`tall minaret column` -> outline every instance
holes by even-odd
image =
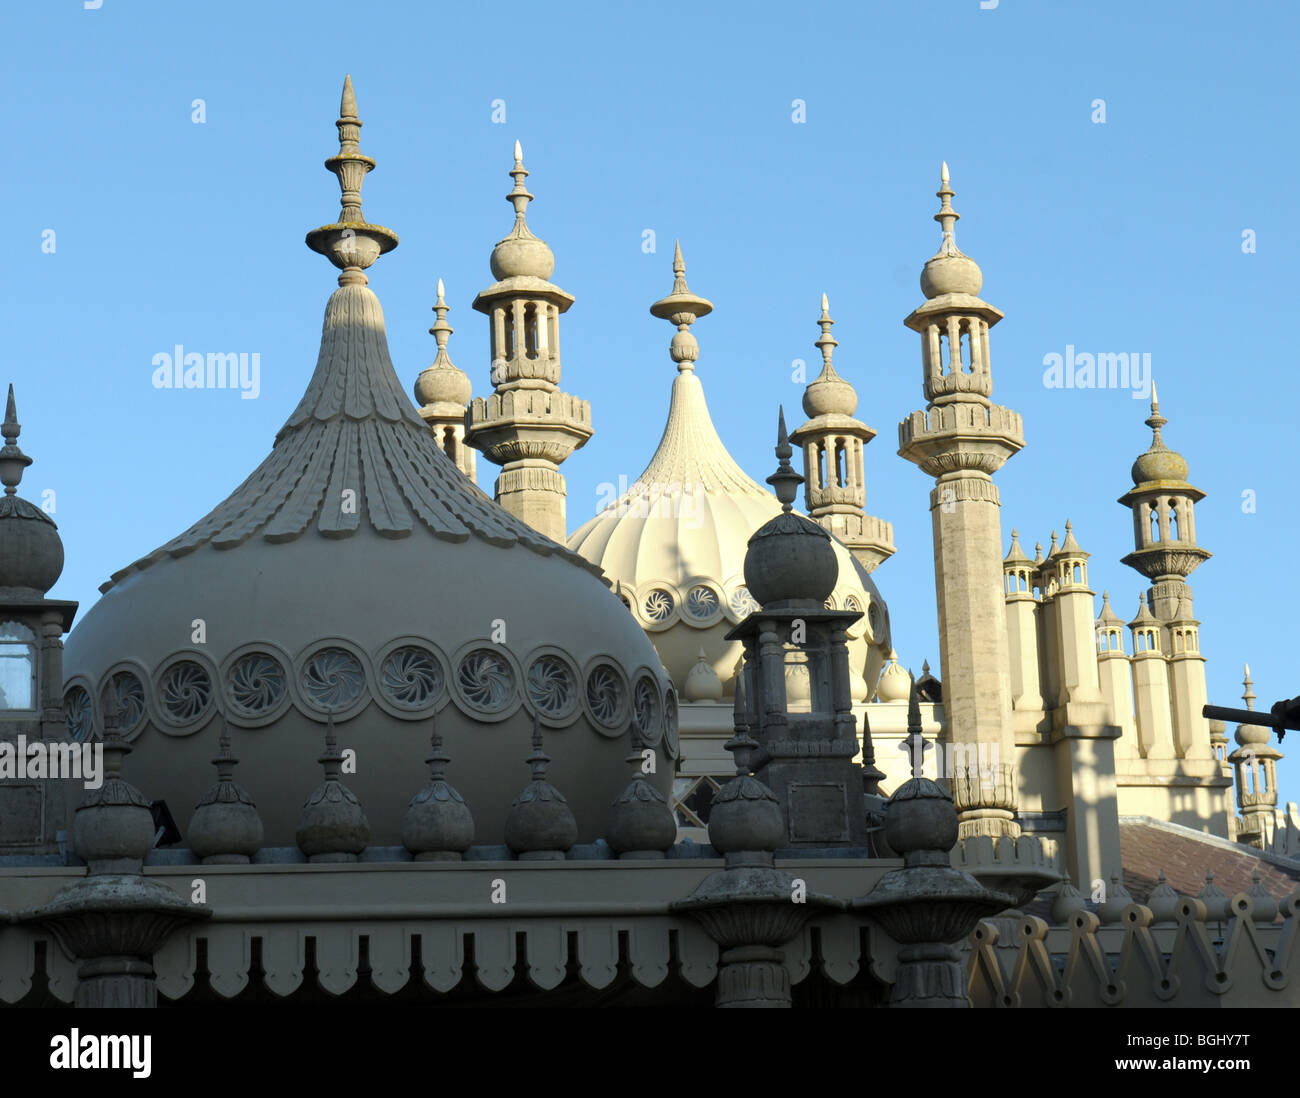
[[[1033,582],[1034,564],[1024,553],[1018,541],[1018,531],[1013,529],[1010,549],[1003,561],[1006,627],[1008,636],[1012,703],[1017,727],[1032,731],[1042,717],[1043,701],[1040,691],[1040,678],[1038,660],[1039,643],[1037,635],[1036,614],[1037,602]]]
[[[1115,744],[1116,759],[1135,759],[1139,757],[1137,730],[1134,714],[1134,704],[1132,670],[1124,645],[1124,623],[1114,612],[1109,603],[1108,592],[1103,592],[1103,607],[1096,622],[1097,658],[1099,679],[1102,695],[1110,709],[1113,721],[1121,728],[1121,735]]]
[[[899,424],[899,454],[936,479],[930,495],[945,713],[950,741],[976,745],[990,763],[995,756],[997,781],[953,785],[961,836],[1019,836],[1015,820],[1017,771],[1008,679],[1009,652],[1002,585],[1000,498],[991,476],[1024,445],[1021,416],[990,401],[992,386],[988,331],[1004,314],[978,297],[983,282],[979,266],[956,247],[953,226],[959,215],[952,208],[947,166],[943,165],[938,220],[943,230],[940,250],[924,266],[920,285],[927,300],[903,322],[921,337],[924,396],[929,404]]]
[[[496,483],[495,498],[502,507],[561,545],[566,539],[566,486],[558,466],[592,436],[589,403],[560,391],[559,317],[573,304],[573,297],[549,281],[555,265],[552,250],[527,226],[525,210],[532,197],[523,183],[529,172],[524,168],[520,143],[514,143],[513,190],[506,196],[516,210],[513,230],[493,248],[490,267],[497,282],[476,296],[472,306],[489,317],[493,395],[474,399],[468,409],[466,441],[503,469]]]

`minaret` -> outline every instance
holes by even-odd
[[[470,400],[472,388],[469,377],[451,362],[447,349],[448,339],[454,330],[445,320],[448,312],[443,281],[437,281],[436,322],[428,331],[436,338],[437,350],[434,362],[417,377],[414,389],[419,414],[429,425],[437,445],[467,477],[474,481],[476,469],[476,451],[465,444],[465,406]]]
[[[1283,754],[1269,742],[1271,731],[1267,726],[1241,724],[1234,736],[1239,747],[1228,757],[1235,770],[1237,803],[1242,817],[1236,833],[1237,841],[1266,850],[1273,837],[1278,799],[1276,784],[1276,762]],[[1248,663],[1244,672],[1244,692],[1242,696],[1248,710],[1254,710],[1255,696]]]
[[[1152,444],[1134,463],[1131,471],[1134,487],[1118,501],[1134,511],[1135,549],[1122,560],[1153,582],[1149,592],[1150,607],[1162,626],[1161,648],[1169,665],[1173,725],[1179,757],[1208,759],[1212,757],[1208,723],[1201,711],[1208,700],[1204,664],[1199,645],[1199,622],[1194,618],[1192,590],[1186,579],[1211,554],[1196,544],[1194,503],[1204,498],[1204,492],[1187,483],[1188,465],[1183,456],[1167,448],[1161,430],[1168,421],[1160,414],[1157,390],[1152,384],[1151,416],[1144,422],[1153,430]]]
[[[951,741],[981,745],[986,755],[996,751],[1000,780],[983,786],[973,803],[957,803],[961,836],[1019,836],[1015,819],[1015,747],[1008,680],[1009,653],[1001,586],[1002,568],[999,494],[991,476],[1024,445],[1019,414],[989,401],[992,389],[988,331],[1004,314],[978,297],[983,277],[977,264],[956,248],[953,227],[959,215],[952,209],[947,167],[944,163],[940,190],[941,208],[935,218],[943,228],[940,251],[925,264],[920,285],[927,300],[903,322],[921,336],[925,410],[914,412],[899,425],[900,454],[936,480],[930,497],[946,723]]]
[[[1084,707],[1100,706],[1103,701],[1097,669],[1093,606],[1094,592],[1088,587],[1087,562],[1090,555],[1081,548],[1074,536],[1071,523],[1068,519],[1065,525],[1066,537],[1051,559],[1055,571],[1057,643],[1063,676],[1061,705],[1065,708],[1064,720],[1069,724],[1106,723],[1106,715],[1103,709],[1091,710]]]
[[[1103,592],[1103,606],[1096,623],[1098,673],[1102,695],[1110,709],[1112,718],[1121,729],[1121,735],[1115,744],[1116,759],[1133,759],[1139,757],[1136,721],[1135,723],[1132,671],[1124,643],[1124,624],[1110,606],[1108,592]]]
[[[1139,612],[1129,624],[1134,650],[1132,660],[1136,721],[1140,753],[1150,760],[1171,760],[1176,757],[1170,708],[1167,669],[1161,645],[1162,632],[1158,619],[1151,613],[1145,595],[1139,595]]]
[[[832,364],[832,354],[837,342],[829,332],[834,322],[830,316],[827,295],[821,295],[820,337],[815,344],[823,355],[823,370],[807,387],[801,403],[810,420],[790,434],[790,441],[803,448],[807,514],[843,542],[869,573],[894,553],[892,524],[865,513],[866,495],[863,448],[876,436],[876,431],[853,417],[859,399],[852,385],[838,375]]]
[[[1042,716],[1043,702],[1040,692],[1040,683],[1036,618],[1036,599],[1033,588],[1034,564],[1024,553],[1018,539],[1018,531],[1013,528],[1011,545],[1003,563],[1005,586],[1005,611],[1010,660],[1011,696],[1018,726],[1022,718],[1017,715],[1025,712],[1033,722],[1032,729]]]
[[[515,209],[515,223],[510,233],[495,245],[490,262],[495,283],[475,297],[473,308],[488,315],[490,322],[493,395],[474,399],[469,408],[466,441],[503,469],[496,482],[495,499],[502,507],[561,545],[566,541],[565,482],[557,467],[575,450],[582,447],[592,435],[589,403],[559,391],[560,372],[559,317],[572,305],[574,298],[549,280],[555,266],[552,250],[529,230],[524,211],[533,197],[526,188],[521,146],[514,143],[513,190],[506,196]]]

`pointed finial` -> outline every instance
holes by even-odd
[[[359,135],[363,124],[359,118],[350,75],[345,78],[340,106],[340,115],[335,124],[338,131],[339,152],[325,161],[325,167],[336,175],[341,190],[341,209],[336,223],[319,227],[306,234],[306,243],[313,250],[325,255],[341,270],[339,286],[368,283],[364,272],[378,256],[397,247],[397,235],[382,226],[368,224],[362,210],[361,190],[365,175],[376,167],[374,159],[359,152]]]
[[[685,267],[680,241],[676,241],[673,261],[674,281],[671,293],[650,306],[651,314],[661,319],[670,320],[678,329],[670,344],[670,356],[677,365],[679,372],[693,371],[699,353],[698,343],[689,329],[695,320],[713,311],[713,304],[689,291],[685,275]]]
[[[233,769],[238,760],[232,753],[232,742],[228,725],[222,712],[221,715],[221,731],[219,737],[219,748],[218,753],[211,761],[217,768],[219,782],[231,782],[233,773]]]
[[[525,210],[528,204],[534,197],[527,189],[524,183],[525,178],[530,174],[523,166],[523,156],[520,142],[516,140],[514,146],[514,165],[509,173],[514,180],[514,186],[512,190],[506,197],[513,205],[516,216],[516,230],[522,229],[526,224]]]
[[[1152,449],[1165,449],[1160,429],[1169,421],[1160,414],[1158,398],[1156,387],[1153,380],[1152,387],[1151,416],[1143,422],[1153,430]]]
[[[835,373],[832,364],[833,349],[839,344],[831,335],[830,330],[834,322],[829,313],[827,296],[824,292],[821,296],[821,304],[822,310],[818,323],[821,329],[821,336],[814,344],[821,350],[823,357],[823,379],[833,377]]]
[[[534,781],[545,781],[547,765],[552,759],[543,751],[543,735],[539,715],[535,711],[533,715],[532,740],[532,752],[527,760],[531,770]]]
[[[1044,560],[1041,541],[1035,543],[1035,547],[1036,555],[1033,563],[1038,564],[1042,564]]]
[[[1071,533],[1072,529],[1072,525],[1071,521],[1067,518],[1065,522],[1065,528],[1067,536]]]
[[[429,331],[434,337],[437,343],[437,352],[434,365],[452,366],[447,351],[448,339],[455,329],[446,322],[446,314],[450,311],[445,300],[445,289],[443,280],[439,277],[436,288],[437,292],[436,302],[433,308],[436,315],[436,321]]]
[[[1256,696],[1252,689],[1253,685],[1249,665],[1245,664],[1243,683],[1245,690],[1242,696],[1248,710],[1253,710]]]
[[[777,471],[767,478],[766,482],[772,485],[778,500],[782,503],[784,512],[788,514],[792,511],[798,488],[804,481],[804,477],[795,471],[791,465],[790,458],[793,454],[793,449],[790,445],[782,406],[779,411],[778,430],[778,439],[775,451],[779,464]]]
[[[935,195],[941,199],[941,209],[933,218],[942,225],[943,235],[939,255],[960,255],[955,243],[954,224],[961,216],[952,208],[951,200],[955,193],[950,187],[948,167],[946,161],[941,166],[941,188]]]
[[[923,673],[922,677],[925,678],[930,676],[930,665],[928,664],[928,660],[923,660],[923,665],[922,669]]]
[[[924,761],[924,753],[932,747],[923,737],[917,680],[913,673],[908,671],[910,682],[908,700],[907,735],[899,746],[901,750],[908,752],[910,761],[912,779],[923,777]]]
[[[21,429],[17,419],[14,390],[11,382],[8,388],[8,394],[3,425],[0,429],[0,434],[4,439],[4,445],[0,450],[0,482],[5,486],[5,495],[14,496],[22,478],[25,468],[31,464],[33,459],[26,455],[17,444]]]
[[[430,769],[430,782],[435,783],[443,780],[450,757],[443,748],[443,740],[437,729],[436,717],[431,719],[430,753],[425,760]]]

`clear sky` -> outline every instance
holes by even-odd
[[[335,122],[343,74],[352,72],[363,123],[362,150],[379,162],[363,188],[366,216],[398,232],[402,245],[368,272],[385,309],[392,358],[407,385],[431,359],[434,283],[446,280],[453,359],[488,390],[487,320],[468,306],[491,281],[487,255],[508,228],[511,145],[521,139],[534,195],[529,223],[556,251],[555,281],[578,299],[562,320],[563,388],[592,402],[595,437],[565,465],[570,530],[596,511],[602,484],[640,473],[661,434],[674,368],[666,352],[672,329],[646,309],[671,288],[672,239],[681,237],[691,286],[717,307],[693,328],[702,346],[698,369],[723,441],[757,480],[771,472],[776,405],[801,422],[793,360],[815,361],[819,294],[829,293],[839,369],[859,390],[858,416],[880,433],[867,450],[868,511],[894,523],[898,554],[876,571],[904,664],[938,663],[927,477],[897,456],[896,422],[922,405],[919,338],[900,323],[922,300],[916,277],[940,239],[933,217],[940,160],[951,164],[959,245],[983,266],[985,299],[1007,314],[991,335],[995,399],[1023,414],[1027,446],[999,475],[1005,540],[1016,525],[1027,552],[1072,518],[1097,590],[1128,620],[1145,581],[1118,561],[1132,546],[1132,519],[1118,504],[1133,458],[1148,446],[1147,405],[1128,390],[1048,388],[1044,358],[1068,351],[1149,353],[1171,444],[1208,497],[1196,507],[1198,540],[1215,555],[1192,576],[1212,702],[1237,704],[1243,661],[1250,660],[1261,705],[1298,693],[1295,475],[1297,367],[1278,356],[1294,342],[1296,245],[1287,235],[1296,171],[1298,9],[1289,4],[996,2],[648,5],[640,4],[194,3],[50,0],[3,6],[7,86],[4,189],[12,251],[0,277],[9,318],[1,379],[15,382],[30,467],[21,492],[38,503],[52,489],[68,565],[52,595],[91,605],[107,576],[177,534],[227,495],[265,455],[314,368],[322,309],[338,272],[302,244],[305,232],[338,216],[338,185],[320,163],[337,149]],[[174,348],[260,355],[260,393],[155,390],[153,357]],[[1282,767],[1282,797],[1300,800],[1300,733]],[[489,493],[496,468],[480,458],[480,482]]]

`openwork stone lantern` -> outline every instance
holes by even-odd
[[[782,847],[866,846],[867,838],[862,792],[874,793],[883,774],[875,768],[869,730],[864,728],[862,769],[853,762],[859,747],[853,715],[846,630],[862,616],[859,612],[826,609],[824,605],[836,582],[837,564],[830,537],[821,526],[793,512],[792,505],[803,478],[790,466],[791,452],[782,411],[779,422],[778,469],[769,479],[784,509],[751,537],[744,567],[746,585],[761,607],[726,635],[744,644],[743,687],[736,692],[736,723],[758,742],[752,761],[754,774],[775,793],[786,823]],[[807,675],[807,711],[790,712],[786,677]]]

